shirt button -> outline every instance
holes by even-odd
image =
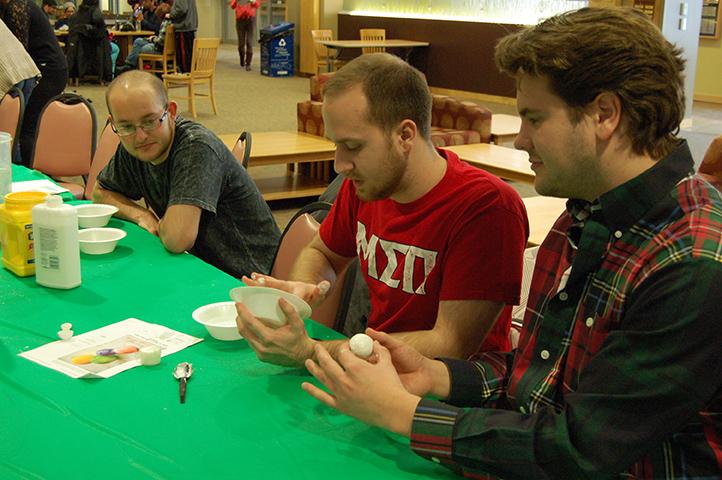
[[[559,295],[559,299],[562,301],[566,301],[568,298],[568,294],[565,292],[561,292]]]
[[[543,360],[547,360],[550,356],[550,354],[548,350],[543,350],[540,352],[540,356]]]
[[[622,237],[623,235],[624,234],[620,231],[618,230],[614,232],[614,236],[618,239]]]
[[[589,328],[593,327],[594,321],[592,317],[588,317],[585,322],[586,326]]]

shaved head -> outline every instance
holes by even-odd
[[[167,92],[161,80],[153,74],[139,70],[131,70],[120,75],[113,80],[106,91],[105,99],[110,115],[113,116],[113,109],[111,105],[111,100],[117,96],[124,97],[130,92],[142,90],[150,90],[162,107],[168,104],[168,97]]]

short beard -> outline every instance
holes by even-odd
[[[362,200],[367,201],[379,200],[389,198],[397,191],[400,184],[407,169],[408,157],[403,154],[397,156],[392,148],[391,140],[389,138],[388,143],[388,153],[381,165],[383,173],[383,180],[377,185],[375,189],[369,192],[368,195],[358,195]]]

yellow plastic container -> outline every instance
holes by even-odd
[[[18,192],[5,195],[5,203],[0,205],[0,242],[2,246],[2,263],[4,267],[19,276],[29,276],[35,274],[35,260],[31,210],[33,206],[45,201],[48,193],[40,192]]]

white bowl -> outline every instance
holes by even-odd
[[[84,204],[75,206],[78,216],[78,221],[79,227],[83,228],[102,227],[106,226],[109,221],[111,216],[119,210],[116,206],[104,204]]]
[[[126,231],[115,228],[89,228],[78,231],[78,236],[81,252],[88,254],[103,254],[112,252],[115,248],[119,240],[126,236]]]
[[[310,306],[303,300],[297,296],[281,290],[265,287],[238,287],[230,290],[230,297],[235,301],[244,304],[251,312],[254,316],[268,324],[276,327],[284,325],[287,321],[286,317],[278,303],[279,298],[283,298],[289,302],[296,310],[301,318],[308,318],[312,311]]]
[[[238,340],[242,338],[238,331],[237,325],[235,320],[237,315],[235,307],[235,302],[231,301],[213,303],[202,306],[193,311],[192,318],[199,323],[205,326],[211,336],[219,340],[229,341],[232,340]]]

